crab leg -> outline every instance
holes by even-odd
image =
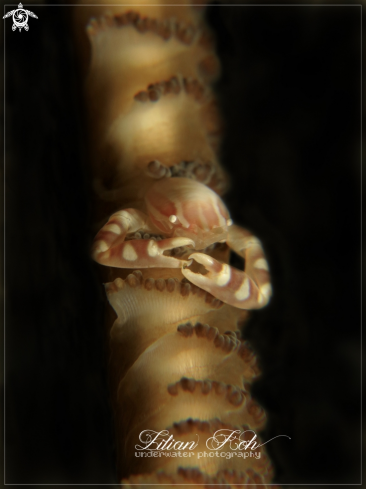
[[[260,241],[248,231],[238,226],[232,225],[229,229],[229,235],[227,241],[228,246],[245,260],[245,270],[241,271],[224,263],[221,263],[210,256],[202,253],[192,253],[189,257],[205,267],[209,271],[204,275],[194,273],[186,267],[182,269],[183,275],[194,284],[207,291],[217,298],[230,305],[243,309],[251,309],[260,308],[266,305],[269,301],[272,291],[268,269],[268,264],[265,257]]]
[[[133,240],[125,241],[126,235],[144,228],[148,229],[146,224],[147,216],[143,213],[135,209],[127,209],[116,212],[96,235],[92,251],[92,255],[95,260],[102,265],[123,268],[153,268],[157,267],[172,268],[179,268],[183,265],[188,265],[188,262],[164,255],[164,251],[183,246],[194,246],[194,241],[188,238],[180,237],[169,238],[158,241],[152,239],[146,240]]]

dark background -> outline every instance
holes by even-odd
[[[245,332],[261,359],[263,375],[252,390],[270,417],[263,436],[265,440],[284,433],[292,439],[279,438],[266,445],[276,468],[276,481],[283,484],[360,484],[360,354],[360,282],[361,96],[360,7],[304,7],[214,6],[207,11],[208,19],[215,28],[223,75],[218,87],[226,134],[221,158],[232,178],[232,188],[226,199],[235,221],[253,230],[264,243],[273,278],[274,298],[266,309],[255,312]],[[10,18],[5,21],[6,112],[5,117],[5,288],[6,292],[5,337],[5,399],[6,483],[115,483],[113,428],[108,400],[103,323],[103,303],[96,272],[87,255],[91,239],[90,186],[75,55],[64,16],[68,7],[29,7],[40,19],[29,19],[29,32],[12,32]]]

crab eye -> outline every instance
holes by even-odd
[[[207,232],[217,228],[226,228],[230,216],[224,204],[216,193],[204,185],[196,181],[184,178],[174,178],[161,180],[155,183],[147,192],[145,199],[149,216],[155,225],[160,229],[166,232],[178,228],[183,228],[191,232]]]

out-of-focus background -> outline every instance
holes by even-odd
[[[222,77],[217,86],[226,132],[221,158],[233,181],[226,200],[235,221],[254,231],[263,241],[272,271],[274,296],[268,308],[254,313],[245,333],[261,359],[263,375],[252,390],[267,411],[269,421],[262,435],[265,440],[285,433],[292,439],[278,438],[267,445],[276,469],[276,482],[283,484],[356,484],[361,482],[360,372],[361,186],[361,6],[312,5],[304,6],[260,6],[252,1],[250,5],[208,7],[207,17],[217,34],[217,45],[222,64]],[[113,428],[106,377],[106,347],[103,332],[103,298],[96,272],[87,254],[91,240],[90,180],[83,128],[81,95],[74,49],[67,19],[71,7],[27,5],[39,18],[29,20],[29,32],[11,31],[12,19],[4,20],[5,112],[5,424],[5,482],[16,484],[111,484],[115,483]]]

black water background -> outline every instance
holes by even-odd
[[[218,46],[224,73],[218,88],[227,131],[221,157],[232,178],[232,189],[226,200],[235,220],[253,230],[263,241],[273,273],[274,298],[269,308],[255,313],[246,333],[261,358],[263,377],[252,390],[270,415],[264,439],[286,433],[291,439],[280,438],[267,445],[281,483],[360,483],[360,87],[360,8],[354,7],[212,7],[207,14],[218,34]],[[59,7],[33,7],[40,19],[29,21],[29,32],[12,32],[9,18],[5,23],[6,112],[5,123],[6,160],[5,165],[5,258],[6,276],[5,397],[6,483],[111,483],[115,481],[112,423],[108,401],[102,330],[102,300],[94,268],[88,257],[90,234],[89,180],[82,128],[77,76],[71,39]]]

